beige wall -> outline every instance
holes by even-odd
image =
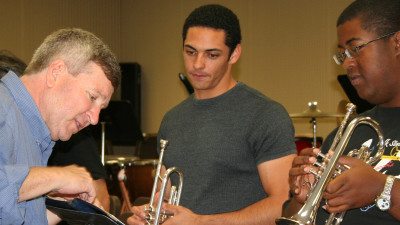
[[[181,56],[181,29],[184,19],[192,9],[202,4],[211,2],[224,4],[237,13],[241,22],[243,37],[243,52],[242,57],[234,71],[237,79],[250,85],[283,104],[290,114],[300,112],[306,109],[307,102],[313,100],[318,101],[320,109],[326,112],[335,112],[339,101],[345,97],[336,80],[336,75],[345,73],[333,63],[331,56],[335,49],[336,41],[335,21],[340,12],[351,0],[223,0],[211,1],[189,0],[0,0],[0,12],[3,18],[0,22],[0,48],[8,49],[28,62],[34,50],[47,34],[58,28],[67,27],[81,27],[97,34],[103,38],[116,53],[121,62],[138,62],[142,67],[142,132],[156,133],[163,115],[166,111],[187,97],[186,90],[177,77],[179,71],[184,73]],[[318,133],[324,137],[336,124],[335,119],[318,120]],[[296,119],[294,122],[297,133],[312,133],[307,119]]]

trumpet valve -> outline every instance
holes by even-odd
[[[328,155],[324,154],[320,152],[317,154],[317,157],[319,157],[323,160],[322,161],[326,162],[330,160],[329,159]]]
[[[148,225],[150,225],[154,224],[156,213],[156,211],[155,211],[153,206],[149,205],[150,206],[145,206],[144,212],[145,210],[146,215],[145,219]]]
[[[319,171],[311,170],[313,169],[309,170],[309,173],[313,174],[315,177],[319,179],[320,177],[320,172]]]
[[[145,218],[146,224],[150,225],[154,225],[155,224],[156,216],[156,212],[149,209],[148,208],[147,212],[145,208],[147,214]],[[161,224],[166,221],[169,217],[173,216],[173,214],[162,211],[159,216],[159,224]]]
[[[319,168],[323,168],[323,164],[317,161],[313,163],[313,165],[319,167]]]

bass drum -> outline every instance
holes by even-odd
[[[131,201],[133,202],[139,197],[150,197],[151,195],[154,180],[158,159],[141,159],[133,161],[125,166],[126,182],[125,180],[126,187],[129,193]]]
[[[304,136],[297,136],[296,134],[295,141],[297,152],[298,153],[305,148],[311,148],[313,145],[313,139],[312,137]],[[322,137],[317,137],[316,140],[316,147],[318,148],[321,146],[323,139]]]

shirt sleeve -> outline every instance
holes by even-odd
[[[0,122],[0,190],[0,224],[22,224],[24,220],[25,202],[18,202],[19,195],[19,191],[21,187],[23,182],[28,174],[29,170],[28,165],[12,164],[15,160],[15,156],[13,144],[14,140],[9,129],[5,124]]]
[[[256,163],[259,164],[266,161],[276,159],[291,154],[295,154],[296,150],[294,136],[294,128],[290,118],[286,110],[280,104],[276,103],[271,107],[262,112],[258,115],[255,123],[253,126],[253,131],[251,135],[251,141],[254,145]]]

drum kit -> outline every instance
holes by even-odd
[[[308,103],[308,109],[300,113],[288,114],[292,118],[305,118],[310,119],[310,123],[312,128],[312,139],[311,146],[305,146],[306,147],[319,147],[322,141],[322,139],[317,137],[317,119],[332,118],[343,118],[344,116],[343,114],[325,113],[318,109],[318,103],[315,101],[311,101],[309,102]],[[296,140],[296,143],[299,147],[298,142],[302,142],[307,140],[301,138]],[[298,151],[301,150],[298,146]],[[304,146],[302,145],[301,146],[300,148]]]
[[[109,194],[117,196],[122,202],[120,211],[120,215],[129,211],[132,206],[132,201],[140,197],[150,197],[152,189],[155,171],[158,163],[158,159],[143,159],[133,155],[106,155],[106,123],[101,121],[101,161],[105,168],[108,179],[106,179]]]

